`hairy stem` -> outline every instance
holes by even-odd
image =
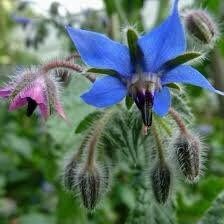
[[[103,131],[105,126],[107,123],[107,122],[114,110],[108,110],[103,116],[101,119],[96,121],[97,122],[90,134],[90,137],[87,144],[87,154],[86,167],[91,168],[94,166],[95,161],[95,157],[97,146],[98,143],[102,132]]]
[[[175,121],[181,132],[182,133],[186,135],[190,134],[188,132],[188,130],[183,120],[180,115],[175,109],[171,107],[169,111],[170,114],[174,121]]]
[[[65,58],[66,61],[69,61],[73,59],[80,58],[80,55],[76,53],[74,53],[70,55]]]
[[[160,161],[164,161],[163,149],[163,145],[160,137],[156,127],[154,126],[156,125],[152,125],[152,133],[155,139],[155,141],[157,146],[158,154]]]
[[[221,54],[219,49],[217,47],[212,53],[211,67],[212,67],[214,83],[217,88],[222,91],[224,90],[224,75],[223,77],[224,71],[223,57]],[[219,102],[219,110],[220,115],[223,115],[224,113],[224,97],[220,95],[218,96]]]
[[[42,70],[46,73],[50,71],[50,70],[62,68],[67,69],[80,73],[84,72],[84,71],[83,67],[77,64],[75,64],[67,60],[54,60],[42,66]],[[85,77],[92,82],[94,82],[96,78],[95,77],[94,75],[90,74],[84,74]]]

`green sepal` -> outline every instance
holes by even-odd
[[[173,59],[172,59],[165,63],[164,67],[167,68],[174,68],[180,65],[195,59],[200,57],[203,55],[199,52],[190,51],[178,56]]]
[[[94,73],[101,74],[105,74],[113,76],[113,75],[117,75],[117,72],[111,69],[105,69],[93,68],[89,68],[91,69],[87,69],[86,72]]]
[[[136,59],[139,53],[137,42],[138,38],[138,35],[136,31],[132,28],[128,28],[127,31],[127,40],[130,52],[131,57],[134,61]]]
[[[131,109],[132,106],[134,102],[132,97],[128,96],[126,96],[125,100],[125,104],[128,110]]]
[[[89,114],[85,117],[84,118],[78,125],[76,129],[75,128],[75,133],[78,134],[83,132],[89,128],[94,121],[99,119],[100,115],[102,115],[102,112],[100,111],[95,111]]]
[[[167,86],[167,87],[181,91],[181,89],[180,85],[179,85],[175,83],[170,83],[165,85]]]

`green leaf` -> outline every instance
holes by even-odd
[[[164,67],[167,68],[167,67],[169,68],[173,68],[185,63],[194,59],[201,57],[203,55],[199,52],[195,52],[193,51],[191,52],[187,52],[183,54],[176,57],[177,58],[172,59],[165,63]]]
[[[127,96],[126,95],[125,102],[126,106],[128,110],[131,108],[134,102],[132,98],[133,97]]]
[[[212,223],[213,224],[223,224],[224,222],[224,191],[221,193],[220,193],[216,199],[200,221],[199,223],[202,224],[208,224]]]
[[[166,84],[167,87],[181,91],[181,89],[180,85],[173,83],[169,83],[171,84]]]
[[[130,52],[132,59],[135,59],[137,57],[138,53],[138,48],[137,44],[138,36],[137,32],[134,29],[130,28],[127,31],[127,39]]]
[[[88,129],[92,122],[93,122],[99,118],[99,116],[103,113],[99,111],[95,111],[91,113],[86,116],[78,125],[75,131],[76,134],[81,133],[86,130]]]
[[[113,70],[109,69],[103,69],[95,68],[91,68],[86,71],[87,72],[101,74],[113,75],[117,75],[117,72]]]

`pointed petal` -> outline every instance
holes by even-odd
[[[153,111],[158,115],[160,116],[164,116],[168,113],[171,103],[171,95],[169,90],[168,87],[163,87],[162,90],[158,91],[155,92],[154,99]]]
[[[130,76],[132,72],[132,68],[131,61],[129,53],[129,49],[125,46],[110,39],[104,35],[97,33],[83,30],[79,29],[74,29],[68,25],[66,28],[69,35],[76,47],[83,61],[88,65],[97,68],[106,69],[110,69],[114,70],[124,77]]]
[[[143,60],[144,67],[146,72],[156,72],[164,63],[173,58],[183,53],[186,49],[186,43],[184,31],[181,22],[178,11],[178,0],[175,0],[174,3],[172,12],[170,16],[160,25],[154,29],[150,32],[143,36],[137,41],[143,54]]]
[[[10,95],[12,91],[12,88],[10,86],[6,86],[7,87],[3,87],[1,90],[0,88],[0,97],[4,98],[8,98]]]
[[[100,108],[102,107],[106,107],[110,106],[119,102],[123,99],[127,92],[127,89],[125,85],[117,78],[110,76],[105,76],[104,78],[98,79],[94,82],[92,87],[88,92],[84,93],[81,97],[86,103]]]
[[[46,121],[49,116],[49,109],[47,105],[43,103],[42,103],[38,104],[38,105],[40,112],[41,115]]]
[[[9,106],[9,111],[12,111],[24,106],[27,104],[27,99],[25,98],[21,98],[19,95],[13,99]]]
[[[19,94],[21,98],[25,98],[29,97],[36,101],[37,104],[47,104],[45,95],[44,88],[46,86],[42,86],[45,85],[40,81],[36,80],[34,84],[27,88],[26,88]]]
[[[26,88],[20,93],[20,97],[22,98],[26,98],[29,97],[33,99],[37,103],[40,110],[41,115],[46,119],[48,118],[50,114],[49,107],[49,103],[45,92],[46,90],[45,81],[43,77],[40,77],[36,79],[31,86]]]
[[[10,105],[9,110],[14,110],[19,108],[20,107],[24,106],[27,102],[27,98],[31,98],[32,99],[37,103],[40,110],[42,116],[43,116],[46,120],[49,115],[49,108],[47,99],[45,93],[46,86],[45,85],[44,79],[41,77],[39,77],[29,86],[25,88],[15,97]]]
[[[56,102],[55,109],[60,116],[65,120],[67,120],[67,118],[62,105],[59,100]]]
[[[194,85],[211,91],[219,94],[224,95],[224,93],[215,89],[210,83],[202,74],[192,67],[187,65],[181,65],[163,75],[161,78],[162,85],[163,85],[171,83],[181,83]]]

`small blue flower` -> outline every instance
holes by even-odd
[[[195,85],[219,94],[223,95],[223,93],[215,89],[204,76],[192,67],[188,65],[180,65],[174,68],[168,70],[163,68],[166,62],[182,54],[186,51],[186,41],[184,31],[180,19],[178,11],[178,0],[174,0],[173,8],[171,13],[167,19],[160,25],[148,33],[140,37],[137,42],[139,48],[141,52],[141,57],[135,62],[131,59],[130,52],[127,46],[113,41],[104,35],[79,29],[74,29],[70,26],[66,27],[69,35],[76,47],[84,62],[88,65],[96,68],[113,70],[117,72],[117,76],[105,76],[96,80],[90,90],[85,93],[81,96],[86,103],[97,107],[107,107],[117,103],[123,99],[127,95],[132,96],[136,104],[142,113],[144,122],[148,126],[150,126],[150,119],[144,118],[146,109],[151,107],[156,114],[160,116],[166,115],[169,110],[171,102],[171,95],[169,89],[166,85],[172,83],[181,83]]]
[[[11,16],[12,20],[13,20],[17,23],[23,25],[24,27],[33,22],[32,21],[30,18],[14,15],[16,14],[14,14]]]

